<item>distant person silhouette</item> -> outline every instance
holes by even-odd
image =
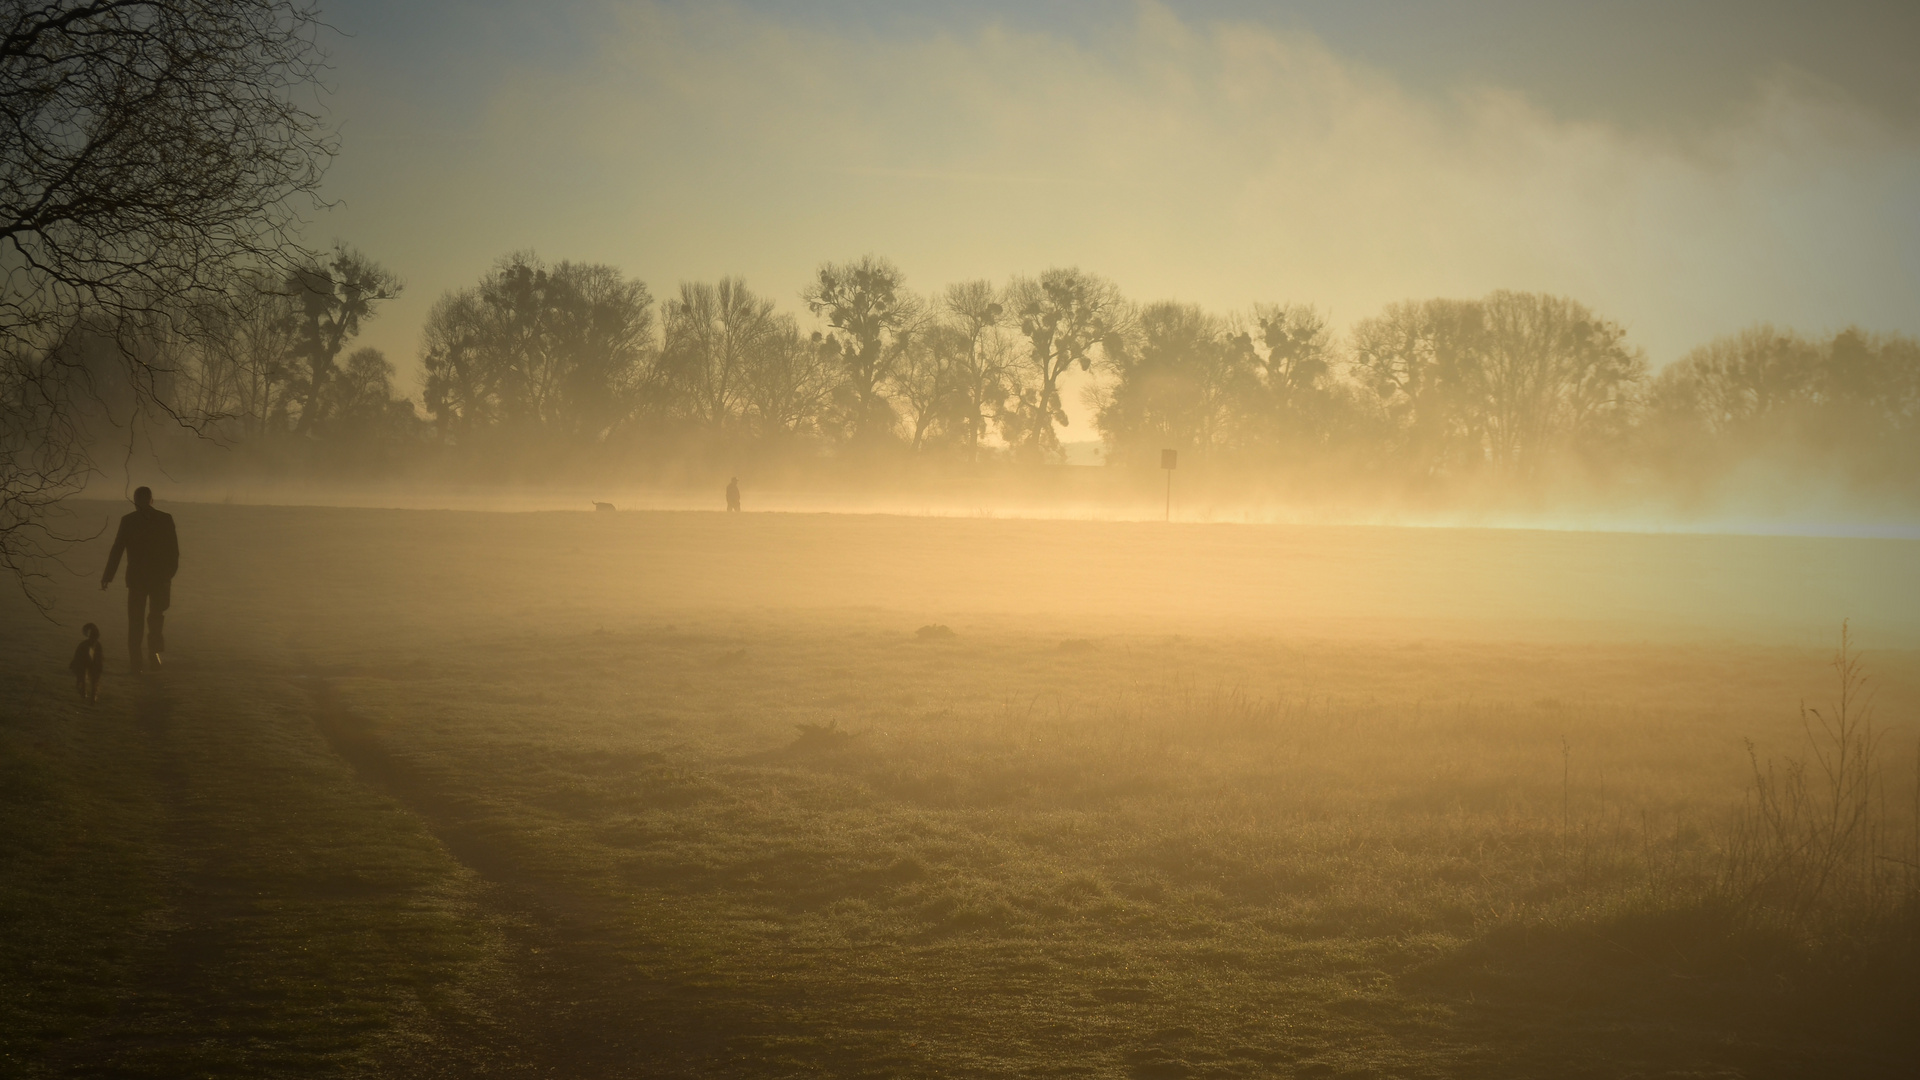
[[[741,508],[741,497],[737,477],[730,479],[725,491],[727,508],[728,512],[739,512]]]
[[[128,652],[132,671],[159,671],[164,646],[164,613],[170,605],[170,585],[178,567],[178,545],[174,522],[169,514],[153,509],[151,489],[143,486],[134,491],[135,510],[122,517],[101,583],[102,591],[112,582],[123,553],[127,559]]]

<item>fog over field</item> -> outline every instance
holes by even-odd
[[[66,644],[22,599],[8,602],[7,784],[7,1053],[32,1076],[64,1063],[112,1072],[674,1075],[981,1073],[1533,1075],[1651,1063],[1789,1076],[1837,1062],[1851,1075],[1899,1075],[1908,1059],[1915,726],[1920,687],[1914,541],[764,513],[415,511],[171,504],[184,550],[160,676],[110,675],[96,706],[50,675]],[[1838,616],[1849,616],[1873,699],[1870,731],[1802,726],[1801,701],[1836,718]],[[60,584],[54,611],[114,627],[111,598],[84,580]],[[1815,755],[1865,752],[1829,787]],[[81,522],[118,508],[80,502]],[[74,556],[104,559],[104,534]]]
[[[235,523],[202,529],[200,560],[221,568],[212,609],[255,607],[293,567],[267,553],[287,551],[318,605],[342,588],[370,594],[376,577],[393,595],[377,602],[384,618],[433,632],[435,599],[484,595],[510,624],[519,612],[574,612],[595,624],[654,615],[885,611],[905,620],[1013,619],[1040,629],[1186,633],[1279,633],[1319,637],[1418,636],[1498,642],[1553,639],[1703,642],[1824,649],[1835,642],[1840,619],[1852,618],[1880,648],[1920,648],[1920,541],[1324,526],[1178,525],[822,514],[420,512],[193,506],[177,516]],[[322,526],[338,541],[317,552],[301,531]],[[305,616],[267,607],[260,617],[297,625]],[[82,503],[79,514],[100,516],[109,507]]]
[[[1907,1077],[1920,1053],[1920,99],[1915,16],[1889,5],[1377,3],[820,3],[58,0],[0,9],[0,1075],[28,1077]]]

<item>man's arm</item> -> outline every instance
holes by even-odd
[[[169,580],[177,573],[179,558],[177,534],[173,518],[169,514],[165,519],[165,526],[163,539],[162,562],[165,568],[164,575]]]
[[[119,526],[101,582],[101,586],[103,590],[110,584],[116,573],[128,540],[129,522],[127,518],[123,517]]]

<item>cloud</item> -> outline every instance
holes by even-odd
[[[1777,78],[1734,119],[1687,145],[1601,123],[1565,121],[1510,90],[1413,93],[1387,74],[1336,54],[1314,36],[1245,23],[1189,22],[1154,4],[1072,38],[999,24],[913,36],[783,21],[718,4],[677,7],[635,2],[578,13],[591,47],[565,62],[502,66],[469,132],[376,131],[346,174],[357,241],[390,257],[416,290],[379,331],[403,357],[432,296],[476,278],[494,256],[514,248],[617,263],[665,292],[678,281],[743,272],[756,287],[789,299],[819,261],[878,251],[896,260],[918,287],[1075,264],[1107,274],[1140,299],[1176,297],[1230,309],[1275,299],[1319,302],[1343,325],[1395,299],[1517,288],[1567,293],[1625,325],[1657,362],[1756,320],[1817,330],[1855,323],[1882,330],[1919,331],[1920,149],[1913,134],[1806,82]]]

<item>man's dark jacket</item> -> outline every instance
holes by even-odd
[[[105,576],[110,579],[117,570],[123,551],[127,558],[126,584],[130,588],[143,588],[169,582],[178,569],[178,544],[172,515],[148,507],[123,515],[110,555]]]

